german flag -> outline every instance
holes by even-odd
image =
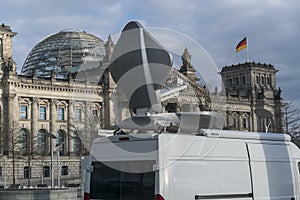
[[[244,39],[240,41],[236,47],[236,52],[238,52],[246,48],[247,48],[247,41],[246,36]]]

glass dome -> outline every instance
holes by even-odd
[[[28,55],[22,67],[21,74],[31,76],[35,70],[36,76],[43,77],[50,77],[52,72],[56,78],[64,78],[70,73],[75,73],[81,68],[90,68],[88,69],[99,67],[105,55],[105,51],[104,42],[97,37],[88,33],[80,31],[62,31],[48,37],[37,44],[31,51]]]

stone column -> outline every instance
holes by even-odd
[[[73,128],[74,122],[74,113],[73,109],[74,111],[73,102],[71,101],[69,102],[68,111],[68,117],[67,121],[68,125],[67,127],[68,127],[67,131],[68,137],[68,149],[69,155],[74,155],[74,133],[71,129]]]
[[[106,106],[105,108],[105,102],[102,102],[101,111],[101,116],[102,114],[101,121],[101,128],[106,127],[106,125],[105,122],[106,124],[105,118],[106,118],[105,114],[106,114],[105,110]]]
[[[240,112],[236,112],[238,113],[237,123],[238,125],[239,126],[237,127],[239,132],[241,129],[241,113]]]
[[[4,139],[3,150],[4,155],[7,155],[11,153],[10,151],[9,153],[9,146],[11,142],[9,135],[11,131],[10,127],[13,129],[16,127],[12,127],[10,126],[12,126],[16,125],[15,118],[15,101],[16,94],[13,94],[9,93],[11,94],[6,94],[5,103],[4,101],[3,108],[7,107],[8,108],[3,110],[3,117],[4,115],[3,124],[3,134],[4,132],[3,139]],[[19,114],[21,113],[17,113],[18,115],[17,119],[19,119]],[[17,102],[17,106],[19,105]],[[6,139],[7,138],[9,139]]]
[[[15,108],[14,110],[15,106],[14,103],[16,95],[17,94],[9,94],[8,99],[8,113],[9,121],[12,122],[15,118],[14,114],[15,116]]]
[[[30,132],[31,138],[31,146],[29,147],[32,152],[33,150],[34,152],[35,148],[38,148],[37,139],[38,134],[36,133],[38,132],[37,128],[38,112],[38,100],[37,98],[33,98],[32,100],[31,107],[31,134]]]
[[[111,89],[105,89],[103,92],[103,99],[104,113],[104,122],[102,128],[107,128],[112,126],[114,122],[115,117],[113,112],[111,111],[115,110],[113,108],[112,98],[113,90]]]
[[[49,133],[55,136],[56,136],[56,122],[57,118],[56,103],[56,99],[51,99],[50,108],[50,131]],[[56,140],[55,139],[51,139],[51,143],[54,144],[56,144]],[[50,144],[49,146],[51,146]],[[51,149],[50,150],[51,152]]]

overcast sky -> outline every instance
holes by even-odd
[[[153,0],[149,1],[135,0],[122,0],[118,1],[110,0],[86,0],[82,1],[76,0],[0,0],[1,9],[0,16],[1,22],[11,26],[12,30],[18,33],[15,37],[13,43],[14,58],[20,70],[27,55],[36,44],[48,36],[65,29],[76,29],[83,30],[99,37],[105,41],[109,34],[113,35],[121,31],[127,22],[133,20],[138,20],[146,27],[159,27],[177,31],[190,37],[202,46],[212,58],[219,70],[224,66],[245,62],[245,50],[235,53],[235,47],[240,40],[247,36],[249,49],[249,61],[271,64],[280,71],[277,74],[277,87],[282,88],[284,100],[294,100],[300,105],[300,93],[298,89],[300,85],[300,43],[298,38],[300,34],[300,0],[294,0],[179,0]],[[191,51],[193,60],[197,55]]]

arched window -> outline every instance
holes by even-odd
[[[37,146],[37,150],[38,154],[43,155],[46,153],[46,138],[45,131],[41,129],[41,130],[38,131]]]
[[[238,121],[239,116],[238,113],[234,112],[232,115],[232,127],[234,130],[238,130],[239,126],[239,119]]]
[[[264,85],[265,83],[265,79],[263,75],[261,78],[261,84]]]
[[[248,126],[247,123],[247,119],[245,118],[242,119],[243,127],[245,130]]]
[[[239,78],[237,77],[236,76],[235,81],[235,82],[238,87],[239,83]]]
[[[237,128],[237,119],[235,118],[233,118],[233,128]]]
[[[271,76],[270,74],[267,78],[267,85],[271,85]]]
[[[256,77],[256,83],[259,84],[260,82],[258,74]]]
[[[74,153],[78,155],[80,153],[81,147],[81,143],[80,139],[78,135],[78,133],[74,133],[74,139],[73,137],[74,143],[73,141],[74,147]]]
[[[63,130],[59,130],[56,135],[57,139],[56,137],[56,144],[59,146],[57,147],[59,152],[60,152],[60,155],[64,155],[65,153],[65,132]]]
[[[27,154],[29,151],[29,145],[30,147],[29,140],[29,136],[28,132],[24,129],[21,129],[19,132],[18,141],[18,145],[16,145],[20,148],[18,149],[21,154]]]
[[[230,77],[228,80],[230,86],[232,86],[233,82],[232,84],[232,79]]]

